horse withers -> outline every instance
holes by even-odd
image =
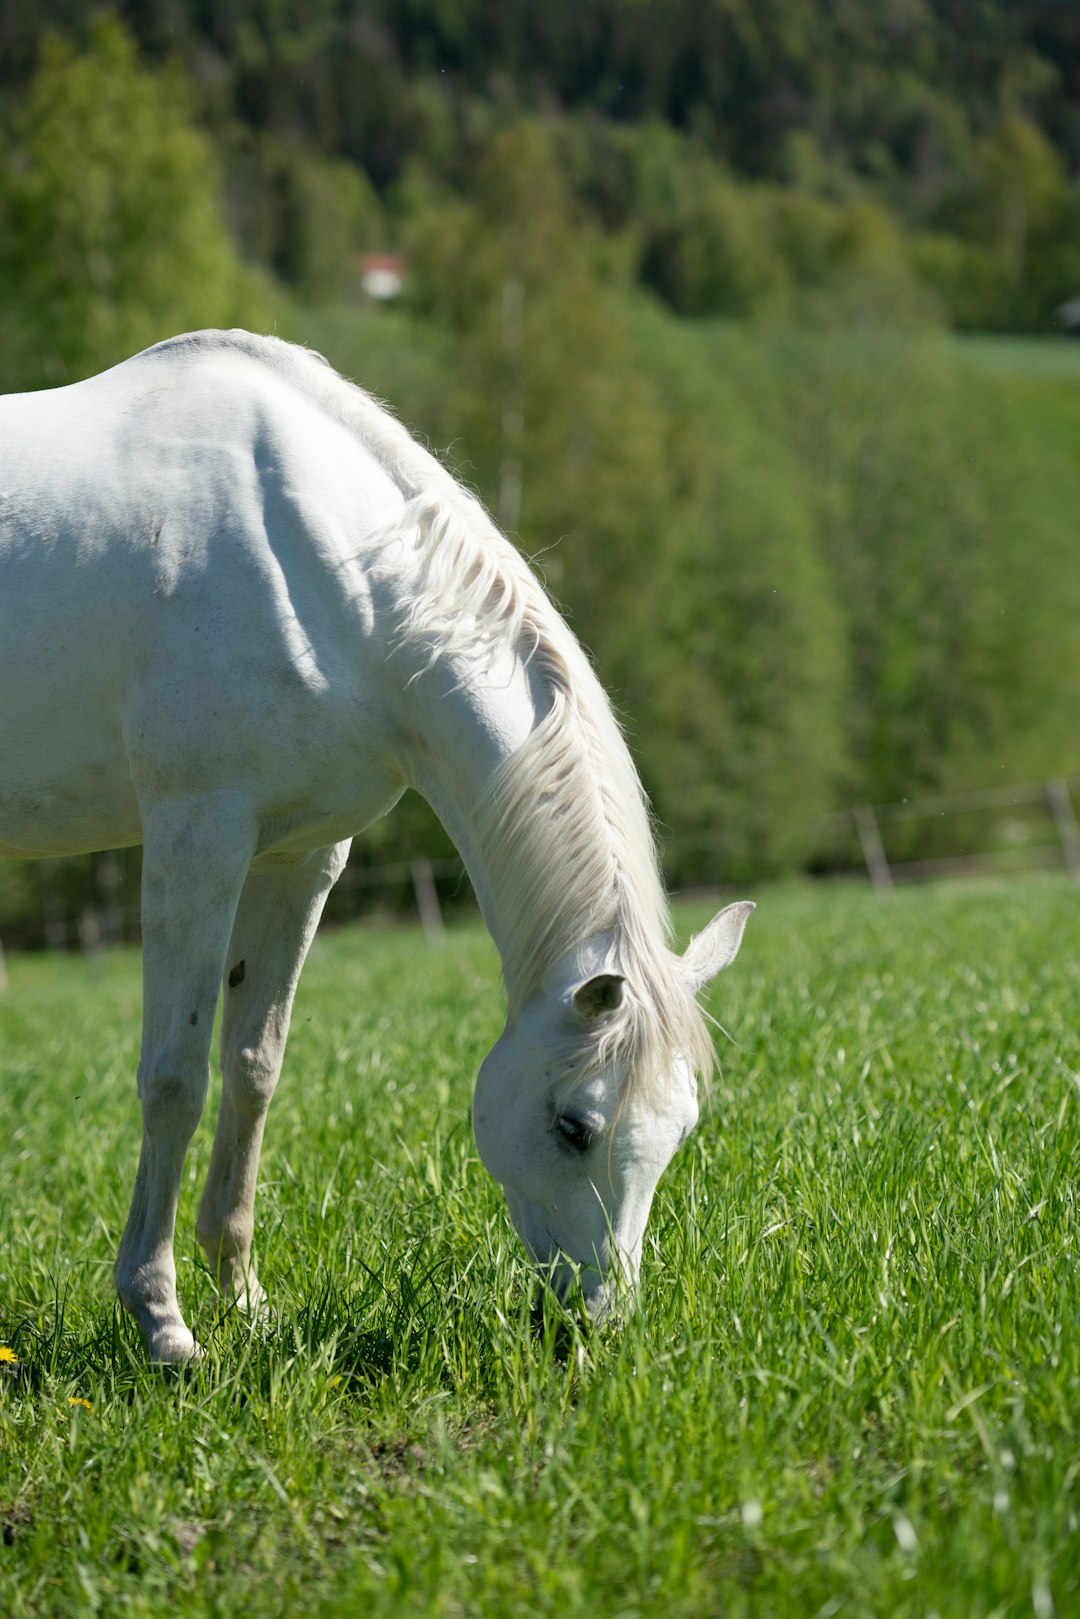
[[[351,836],[388,811],[408,785],[427,797],[460,850],[501,958],[508,1002],[505,1029],[481,1068],[474,1101],[475,1139],[532,1257],[563,1294],[578,1284],[594,1316],[637,1283],[646,1220],[657,1179],[697,1119],[697,1080],[711,1069],[714,1052],[695,993],[736,954],[751,904],[728,905],[679,958],[668,947],[669,920],[642,790],[622,736],[588,661],[526,564],[473,499],[379,405],[307,350],[240,332],[205,332],[166,341],[93,379],[49,392],[0,398],[0,855],[50,857],[143,843],[144,1012],[138,1087],[144,1133],[133,1198],[116,1265],[116,1285],[156,1361],[184,1361],[197,1349],[177,1303],[173,1243],[181,1164],[207,1095],[211,1033],[220,987],[222,1096],[197,1232],[226,1298],[255,1309],[263,1297],[251,1255],[256,1172],[267,1109],[278,1079],[297,980],[327,893],[344,866]]]

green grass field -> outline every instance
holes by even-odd
[[[134,1081],[139,1000],[137,959],[15,959],[0,1007],[0,1340],[18,1359],[0,1368],[0,1614],[23,1615],[586,1615],[595,1616],[1064,1615],[1080,1613],[1080,1031],[1079,891],[1061,879],[905,892],[883,905],[856,886],[766,891],[738,959],[710,1003],[731,1034],[709,1114],[662,1183],[647,1242],[644,1305],[620,1334],[588,1338],[529,1327],[531,1284],[496,1189],[476,1161],[468,1121],[472,1075],[502,1021],[495,957],[479,930],[456,933],[437,951],[412,934],[347,931],[319,940],[301,989],[286,1077],[271,1116],[259,1202],[259,1260],[277,1311],[264,1326],[218,1318],[192,1236],[195,1195],[209,1155],[209,1118],[193,1143],[180,1217],[181,1297],[210,1353],[194,1372],[154,1373],[112,1303],[110,1270],[138,1150]],[[679,911],[684,932],[704,913]]]

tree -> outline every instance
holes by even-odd
[[[200,325],[267,324],[274,302],[267,285],[241,266],[222,215],[212,147],[192,125],[186,88],[177,72],[146,72],[122,27],[108,19],[96,25],[88,51],[80,56],[60,40],[51,41],[0,153],[0,387],[8,391],[63,384],[100,369],[159,339]],[[40,870],[0,863],[0,913],[34,932],[41,918]],[[98,867],[82,857],[61,866],[66,915],[94,901]],[[122,862],[128,894],[137,886],[137,866],[129,859]]]
[[[495,137],[478,164],[473,188],[479,202],[425,210],[411,238],[414,296],[426,315],[454,329],[462,358],[452,397],[455,458],[466,480],[477,485],[496,516],[536,554],[553,589],[571,605],[581,637],[603,658],[606,628],[624,594],[634,589],[668,504],[662,423],[645,379],[636,371],[630,341],[613,292],[594,268],[599,241],[571,204],[547,130],[531,121]]]
[[[206,325],[265,324],[273,303],[267,286],[240,264],[221,211],[216,163],[209,141],[192,126],[186,85],[176,71],[149,72],[141,66],[131,41],[114,18],[96,24],[88,52],[78,56],[64,41],[52,40],[16,118],[0,170],[0,337],[4,386],[10,390],[69,383],[174,332]]]
[[[873,802],[985,782],[1003,769],[1022,774],[1040,753],[1028,745],[1036,732],[1056,744],[1058,696],[1046,682],[1046,670],[1075,644],[1073,590],[1075,555],[1043,513],[1034,518],[1032,475],[992,394],[938,337],[870,328],[853,332],[839,318],[833,332],[731,333],[725,346],[727,363],[752,378],[747,408],[772,423],[773,434],[793,454],[840,612],[850,662],[845,727],[853,763],[852,792]]]

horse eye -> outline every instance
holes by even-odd
[[[592,1145],[597,1133],[594,1127],[584,1120],[568,1114],[558,1115],[555,1121],[555,1126],[562,1138],[571,1146],[581,1152],[586,1152]]]

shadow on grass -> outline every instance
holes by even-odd
[[[537,1372],[546,1365],[579,1371],[618,1335],[618,1328],[593,1326],[581,1305],[564,1304],[538,1279],[509,1278],[460,1267],[451,1251],[436,1251],[422,1238],[387,1257],[380,1272],[359,1260],[360,1284],[344,1290],[332,1275],[313,1276],[306,1292],[290,1309],[273,1309],[252,1322],[235,1307],[218,1304],[196,1326],[203,1353],[197,1360],[178,1366],[150,1365],[136,1325],[116,1301],[90,1316],[73,1314],[65,1292],[57,1286],[50,1309],[0,1324],[0,1341],[16,1358],[0,1366],[4,1383],[13,1394],[96,1389],[101,1396],[132,1402],[147,1386],[148,1372],[156,1382],[220,1393],[241,1407],[253,1399],[274,1399],[285,1379],[306,1368],[324,1386],[357,1391],[395,1378],[446,1390],[456,1388],[464,1375],[480,1380],[529,1360]]]

